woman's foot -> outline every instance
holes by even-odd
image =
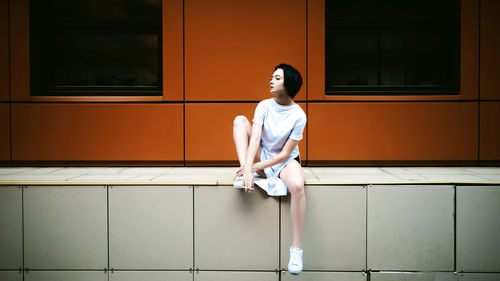
[[[303,250],[299,248],[295,248],[291,247],[290,250],[290,258],[288,266],[288,271],[291,273],[296,275],[301,273],[303,269],[303,265],[302,258]]]

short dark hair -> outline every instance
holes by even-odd
[[[290,65],[281,63],[274,68],[275,72],[278,68],[283,69],[284,75],[284,84],[287,94],[292,98],[294,98],[300,89],[303,83],[301,74],[300,73],[297,69]]]

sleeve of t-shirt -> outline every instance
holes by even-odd
[[[265,111],[266,111],[264,103],[264,101],[261,101],[257,106],[254,114],[253,123],[260,124],[258,125],[263,125],[264,123]]]
[[[300,141],[303,137],[303,133],[307,120],[306,116],[304,115],[303,115],[296,121],[292,130],[291,134],[289,138],[294,139],[292,140]]]

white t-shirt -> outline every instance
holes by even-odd
[[[272,98],[261,101],[258,105],[255,111],[253,122],[257,124],[263,125],[261,140],[262,147],[271,152],[277,154],[281,152],[288,138],[298,141],[302,140],[303,131],[307,120],[306,115],[299,105],[295,104],[290,106],[285,106],[279,104]],[[292,154],[298,155],[298,145]]]
[[[262,151],[260,157],[262,161],[272,158],[279,154],[282,150],[286,142],[290,138],[299,142],[302,138],[307,119],[306,115],[299,105],[296,104],[288,106],[280,105],[273,98],[261,101],[258,105],[255,111],[253,123],[263,125],[261,140]],[[299,155],[299,149],[297,145],[288,158],[284,161],[273,166],[263,169],[268,179],[274,178],[277,179],[282,168],[291,160]],[[284,185],[285,190],[283,194],[283,190],[277,190],[272,195],[286,195],[286,185],[279,183]],[[267,190],[269,194],[271,192]]]

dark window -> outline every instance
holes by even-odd
[[[460,0],[426,0],[412,1],[390,0],[326,0],[326,71],[326,94],[338,95],[347,94],[374,95],[421,94],[425,95],[442,94],[457,94],[459,93]]]
[[[161,0],[30,0],[30,47],[31,95],[37,96],[162,96],[162,47],[162,17]]]

